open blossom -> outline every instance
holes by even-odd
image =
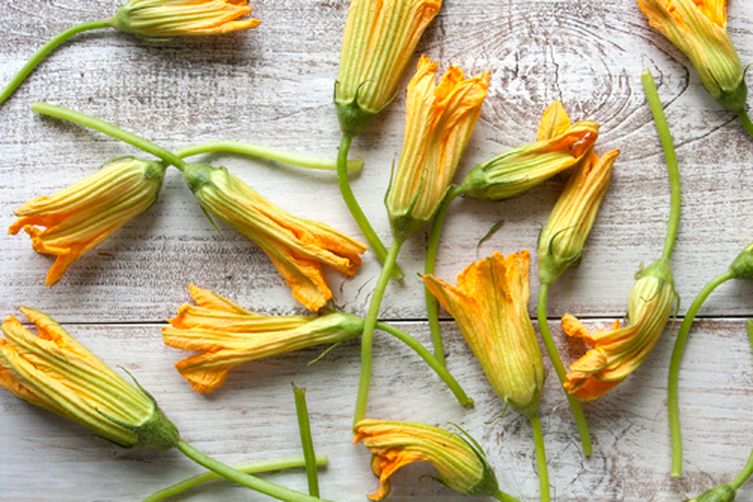
[[[270,203],[223,167],[217,168],[204,164],[195,164],[188,166],[183,176],[206,213],[216,216],[254,242],[267,254],[291,289],[294,297],[310,310],[318,310],[333,296],[324,278],[323,266],[328,266],[348,276],[354,275],[361,264],[360,255],[367,249],[364,245],[322,223],[297,217]]]
[[[354,135],[364,128],[372,118],[388,105],[395,95],[398,84],[419,40],[425,29],[438,13],[442,4],[441,0],[382,0],[378,2],[371,0],[351,0],[344,31],[339,70],[335,90],[335,100],[342,129],[345,134]]]
[[[261,21],[254,18],[243,18],[253,11],[247,0],[131,0],[121,7],[113,19],[113,26],[119,30],[147,38],[165,38],[181,36],[214,35],[255,28]]]
[[[454,178],[461,156],[469,141],[487,92],[490,76],[489,71],[468,79],[458,67],[450,67],[437,86],[436,82],[437,64],[425,56],[421,56],[416,74],[408,86],[406,102],[406,121],[402,152],[386,199],[386,203],[395,236],[403,239],[409,236],[433,217]]]
[[[572,171],[565,187],[540,234],[538,243],[539,277],[543,283],[552,283],[568,268],[579,262],[584,246],[610,182],[614,163],[620,150],[613,150],[600,157],[592,149]],[[542,122],[539,132],[539,140],[543,136],[554,137],[571,126],[565,110],[559,104],[560,109],[549,123]]]
[[[726,0],[638,0],[638,5],[649,21],[650,25],[659,31],[682,52],[686,55],[693,65],[704,87],[720,104],[729,109],[737,111],[744,108],[747,95],[747,89],[744,79],[744,71],[738,55],[726,30],[727,15],[726,10]]]
[[[628,301],[627,323],[623,325],[621,321],[616,321],[611,329],[589,333],[583,324],[569,313],[562,317],[562,325],[564,332],[569,336],[583,339],[590,348],[581,358],[571,364],[564,387],[572,395],[582,401],[594,400],[609,391],[635,371],[648,355],[661,336],[676,306],[678,297],[674,287],[672,275],[668,261],[660,259],[638,273]]]
[[[297,316],[267,316],[254,313],[210,291],[189,284],[190,294],[196,305],[187,304],[180,307],[176,316],[169,321],[171,326],[163,328],[163,339],[166,344],[180,349],[199,351],[199,353],[177,363],[176,368],[197,392],[209,393],[221,386],[232,368],[247,362],[323,344],[335,344],[359,336],[363,327],[363,321],[355,316],[340,312],[323,315],[319,317]]]
[[[51,196],[43,196],[29,201],[14,212],[19,218],[9,227],[9,233],[16,235],[22,228],[29,234],[35,251],[56,256],[56,261],[47,273],[46,284],[50,286],[58,282],[71,263],[99,244],[128,222],[144,212],[156,202],[160,191],[166,167],[157,162],[127,157],[112,161],[95,174]]]
[[[440,303],[455,319],[463,336],[479,362],[488,380],[498,396],[524,413],[531,415],[537,411],[544,377],[543,362],[535,332],[527,308],[530,293],[529,278],[530,257],[527,250],[505,257],[497,252],[468,266],[458,277],[458,285],[454,286],[432,276],[423,276],[427,287]]]
[[[369,499],[377,501],[387,496],[390,491],[390,477],[403,466],[417,462],[428,462],[436,469],[440,481],[451,489],[464,494],[482,496],[493,496],[499,493],[496,477],[479,445],[470,436],[457,434],[442,428],[422,423],[371,419],[363,419],[354,426],[355,443],[362,441],[372,454],[372,470],[379,479],[380,486],[377,491],[369,495]]]
[[[498,201],[514,197],[537,186],[556,175],[578,164],[591,150],[598,136],[599,124],[592,121],[581,121],[571,124],[561,103],[557,101],[549,105],[542,115],[536,142],[521,146],[503,153],[475,167],[460,184],[459,188],[461,195],[477,199]]]
[[[36,336],[28,331],[17,318],[10,316],[1,325],[4,338],[0,338],[0,386],[33,405],[43,408],[88,428],[96,434],[124,447],[143,447],[157,449],[171,449],[178,441],[178,432],[174,425],[165,417],[152,397],[142,389],[127,382],[72,337],[49,316],[29,308],[21,308],[22,313],[38,328]]]

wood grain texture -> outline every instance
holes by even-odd
[[[730,113],[720,109],[707,95],[679,52],[647,26],[634,1],[558,0],[446,0],[441,14],[426,34],[419,50],[472,73],[493,69],[489,96],[461,170],[533,138],[541,111],[552,100],[561,98],[572,117],[598,120],[603,126],[597,150],[622,149],[612,184],[579,269],[571,271],[551,290],[550,315],[568,311],[598,320],[622,316],[635,270],[659,255],[670,201],[663,157],[640,84],[640,71],[649,66],[656,77],[677,147],[683,178],[683,218],[673,266],[684,310],[701,286],[753,239],[753,143]],[[185,284],[192,280],[264,313],[301,312],[265,255],[231,229],[213,230],[174,171],[169,174],[159,203],[72,267],[57,287],[45,288],[42,280],[52,260],[34,253],[26,236],[0,235],[0,315],[10,314],[26,303],[55,316],[108,361],[134,371],[196,445],[231,462],[298,454],[291,380],[308,388],[317,446],[332,457],[332,469],[322,477],[323,494],[340,500],[359,500],[374,483],[364,448],[349,446],[349,428],[357,376],[357,345],[347,345],[311,369],[304,366],[317,350],[251,365],[233,374],[226,388],[210,399],[196,396],[171,368],[179,353],[161,345],[157,325],[186,300]],[[33,116],[31,102],[45,100],[95,115],[172,148],[215,139],[241,140],[333,158],[340,131],[331,101],[347,0],[258,0],[254,12],[264,23],[252,32],[217,38],[150,44],[113,32],[87,33],[56,52],[0,111],[0,228],[13,222],[12,210],[31,198],[55,191],[90,174],[107,159],[137,152],[100,134]],[[668,435],[663,401],[670,342],[668,335],[636,376],[587,410],[596,435],[594,459],[582,461],[566,406],[550,377],[542,409],[557,500],[677,500],[730,478],[743,463],[751,442],[751,359],[740,318],[753,315],[753,284],[731,283],[720,287],[700,313],[711,319],[696,329],[681,382],[688,465],[683,482],[670,482]],[[3,500],[133,500],[196,469],[177,455],[119,450],[87,437],[87,433],[2,394],[0,398],[0,483]],[[378,344],[372,409],[387,418],[460,422],[483,442],[506,490],[531,500],[537,489],[528,425],[513,412],[499,416],[499,403],[485,384],[469,352],[452,331],[449,365],[479,404],[466,413],[405,348],[386,338]],[[449,280],[476,258],[498,249],[506,253],[532,247],[565,181],[558,178],[519,198],[496,204],[457,200],[449,217],[436,272]],[[5,83],[41,43],[74,23],[111,16],[118,0],[0,0],[0,83]],[[229,156],[215,158],[283,208],[357,235],[330,173],[308,173]],[[366,169],[352,184],[367,214],[385,239],[390,239],[383,200],[391,166],[401,147],[404,104],[401,92],[394,103],[354,145],[353,155],[367,159]],[[382,317],[399,321],[427,342],[423,295],[415,273],[423,269],[424,235],[406,244],[401,259],[407,280],[388,289]],[[351,280],[328,274],[339,307],[363,314],[379,269],[369,254],[361,272]],[[729,7],[729,30],[744,62],[753,61],[753,0],[735,0]],[[430,470],[411,468],[397,475],[393,500],[456,500],[448,491],[417,478]],[[224,487],[196,497],[205,500],[250,500],[246,491]],[[506,224],[479,248],[476,242],[501,218]],[[304,489],[304,474],[274,478]],[[738,498],[753,498],[748,488]]]

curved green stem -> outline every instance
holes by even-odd
[[[680,174],[672,138],[653,77],[649,70],[643,70],[642,81],[647,100],[654,119],[655,124],[664,153],[669,175],[671,194],[670,214],[662,257],[668,260],[671,256],[677,236],[681,210],[681,195]]]
[[[205,483],[222,478],[223,477],[213,472],[205,472],[185,479],[173,485],[155,492],[143,500],[143,502],[160,502],[166,499],[185,493],[185,492]],[[248,474],[257,474],[290,469],[297,468],[301,468],[306,466],[306,460],[301,457],[294,458],[266,461],[234,466],[233,469]],[[328,456],[320,456],[316,458],[316,463],[318,467],[325,467],[328,462]]]
[[[498,490],[496,494],[495,493],[494,498],[502,502],[518,502],[520,501],[516,498],[508,494],[501,490]]]
[[[428,238],[424,272],[425,275],[433,275],[435,271],[436,260],[443,227],[449,205],[461,193],[458,187],[453,187],[447,193],[436,213],[430,231]],[[431,293],[428,288],[424,287],[426,310],[435,357],[440,361],[442,365],[446,365],[443,342],[439,320],[439,305],[437,300]]]
[[[62,107],[46,103],[35,103],[32,107],[33,111],[40,114],[64,120],[99,131],[109,136],[134,146],[161,159],[166,164],[173,165],[183,171],[187,164],[180,157],[148,140],[95,117]]]
[[[337,171],[338,183],[343,199],[353,218],[358,225],[367,241],[371,249],[381,264],[386,265],[388,251],[368,220],[355,197],[352,191],[348,177],[348,156],[352,140],[351,136],[343,135],[338,152],[337,165]],[[399,280],[404,276],[398,265],[394,265],[393,278]]]
[[[0,93],[0,106],[11,97],[17,89],[48,55],[72,37],[82,32],[111,27],[111,20],[100,20],[80,24],[70,28],[57,35],[41,47],[27,62],[17,73]]]
[[[744,467],[742,471],[737,475],[735,479],[731,481],[728,485],[736,491],[748,480],[753,473],[753,450],[752,450]]]
[[[376,322],[376,328],[392,335],[416,352],[437,374],[446,384],[461,405],[466,408],[470,408],[474,406],[474,401],[466,395],[466,393],[452,375],[440,361],[427,350],[420,342],[403,331],[389,324],[381,322]]]
[[[550,502],[550,497],[547,461],[542,428],[540,418],[538,414],[534,414],[528,417],[532,427],[539,480],[540,488],[540,498],[541,502]]]
[[[243,142],[233,141],[216,141],[191,146],[178,150],[175,155],[183,158],[201,154],[214,153],[229,153],[253,157],[314,170],[337,171],[337,161],[333,160],[310,157]],[[362,169],[364,162],[360,159],[347,160],[347,170],[349,174],[356,173]]]
[[[746,110],[742,109],[738,112],[742,123],[745,129],[750,136],[753,137],[753,123],[750,118]]]
[[[537,313],[539,330],[548,354],[557,375],[561,384],[564,384],[566,377],[566,370],[558,352],[549,328],[548,323],[547,309],[549,285],[548,283],[542,283],[540,288]],[[579,433],[583,452],[586,457],[590,457],[592,452],[592,446],[588,424],[580,404],[575,398],[565,391],[569,406],[577,426]]]
[[[288,502],[316,502],[321,500],[321,499],[275,484],[265,480],[239,471],[201,452],[183,440],[179,440],[176,446],[179,451],[198,464],[233,482],[274,498]]]
[[[373,336],[385,291],[393,271],[402,243],[395,239],[387,255],[381,272],[373,291],[367,315],[364,321],[364,326],[361,339],[361,369],[354,418],[354,425],[365,417],[367,409],[369,389],[371,381],[372,366]]]
[[[671,476],[676,477],[682,476],[683,452],[679,408],[679,376],[680,366],[690,330],[692,326],[697,313],[708,297],[718,286],[735,277],[729,270],[709,281],[698,294],[689,308],[686,314],[677,336],[672,353],[669,371],[667,398],[672,450],[672,465]]]
[[[309,494],[319,498],[318,468],[316,462],[316,458],[311,431],[309,417],[304,388],[300,388],[293,384],[295,403],[301,439],[302,448],[306,462],[306,470]]]

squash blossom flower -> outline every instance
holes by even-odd
[[[537,412],[544,377],[543,362],[535,332],[527,308],[530,293],[529,278],[530,255],[528,251],[522,251],[505,257],[497,252],[468,266],[458,277],[458,285],[454,286],[432,276],[424,276],[426,286],[439,302],[455,319],[463,336],[478,360],[489,382],[499,397],[530,417]]]
[[[370,0],[351,0],[344,32],[339,70],[335,88],[335,100],[342,131],[349,136],[354,136],[366,127],[371,119],[383,110],[394,97],[403,73],[425,29],[438,13],[442,4],[441,0],[384,0],[377,2]]]
[[[112,21],[113,26],[120,31],[146,38],[157,39],[182,36],[214,35],[255,28],[261,21],[253,18],[241,19],[253,12],[247,0],[132,0],[119,9]]]
[[[364,245],[324,224],[297,217],[270,203],[223,167],[217,168],[204,164],[192,164],[184,171],[184,178],[205,212],[216,216],[254,242],[268,255],[291,289],[294,297],[310,310],[319,310],[333,295],[324,279],[322,266],[326,265],[348,276],[354,275],[361,264],[360,255],[367,249]]]
[[[141,447],[164,450],[174,447],[178,439],[178,431],[162,412],[153,398],[139,386],[129,384],[92,353],[73,338],[49,316],[29,308],[21,308],[22,313],[37,326],[37,336],[28,331],[17,318],[10,316],[0,325],[5,338],[0,339],[0,386],[33,405],[43,408],[88,428],[97,435],[124,447]]]
[[[184,305],[180,307],[177,316],[169,320],[171,326],[162,328],[165,344],[181,349],[200,351],[200,353],[178,362],[176,368],[195,390],[202,393],[212,392],[223,384],[229,371],[240,364],[321,344],[335,344],[360,336],[363,325],[362,319],[349,314],[338,312],[317,317],[297,316],[265,316],[254,313],[214,293],[191,284],[188,289],[196,305]]]
[[[150,208],[157,200],[166,168],[161,163],[129,157],[113,160],[95,174],[51,196],[43,196],[29,201],[14,212],[19,217],[9,228],[9,233],[15,235],[22,229],[31,236],[33,249],[39,253],[55,255],[56,261],[48,272],[45,283],[50,286],[58,282],[71,263],[98,245],[124,225]]]
[[[570,125],[567,115],[561,103],[557,101],[548,106],[543,115],[540,124],[536,142],[512,149],[476,166],[465,178],[458,187],[459,194],[476,199],[497,201],[515,197],[581,162],[591,150],[598,136],[599,124],[592,121],[580,121]]]
[[[678,301],[678,296],[675,290],[670,266],[667,260],[660,259],[636,274],[636,282],[631,291],[628,302],[627,324],[623,326],[621,321],[616,321],[611,329],[589,333],[583,324],[569,313],[562,317],[562,326],[565,333],[569,336],[583,339],[591,348],[579,359],[571,364],[564,387],[573,396],[582,401],[594,400],[609,391],[635,371],[648,355],[659,339]]]
[[[600,157],[591,151],[572,173],[545,226],[540,234],[538,243],[539,269],[539,277],[543,283],[552,283],[568,268],[579,263],[586,241],[610,182],[614,162],[619,154],[619,150],[613,150]]]
[[[377,491],[369,495],[370,500],[378,501],[387,496],[391,490],[389,478],[403,466],[417,462],[428,462],[435,468],[439,476],[438,480],[450,488],[463,494],[483,496],[494,496],[499,493],[496,477],[483,451],[475,440],[466,434],[460,435],[442,428],[422,423],[371,419],[363,419],[354,426],[355,443],[362,441],[372,454],[372,471],[379,478],[380,486]]]
[[[739,111],[744,108],[747,95],[747,89],[744,79],[744,71],[738,55],[726,30],[726,0],[638,0],[638,4],[651,26],[659,31],[691,61],[704,87],[721,105],[730,110]]]
[[[460,158],[467,145],[486,96],[490,77],[489,71],[467,79],[459,68],[451,66],[436,86],[437,63],[432,61],[426,56],[422,56],[418,64],[418,70],[408,86],[406,102],[406,122],[402,152],[386,198],[386,204],[396,239],[404,240],[426,223],[431,220],[447,192],[456,172]]]

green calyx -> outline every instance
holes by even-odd
[[[459,193],[463,196],[468,196],[475,199],[486,200],[496,200],[489,192],[491,187],[484,168],[484,163],[475,167],[463,180],[458,187]]]
[[[640,270],[636,273],[635,278],[637,280],[647,277],[653,276],[665,281],[673,282],[673,276],[670,263],[668,259],[660,258],[647,267]]]
[[[376,116],[378,112],[371,112],[366,110],[359,105],[356,98],[349,102],[345,103],[336,102],[337,114],[343,134],[350,137],[354,137],[362,132],[368,126],[372,119]]]
[[[724,484],[713,488],[694,498],[688,500],[685,502],[731,502],[735,500],[736,493],[734,489],[728,485]]]
[[[753,243],[747,246],[735,259],[730,266],[729,270],[736,279],[753,280]]]
[[[719,96],[716,96],[716,100],[726,109],[737,112],[745,108],[748,91],[745,81],[742,78],[735,88],[728,90],[720,87],[720,92]]]
[[[197,163],[199,164],[192,164],[188,165],[183,173],[184,178],[187,184],[193,193],[195,193],[205,185],[211,182],[211,176],[214,171],[218,169],[207,164]]]

